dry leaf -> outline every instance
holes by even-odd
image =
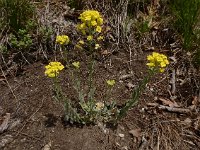
[[[200,118],[199,116],[195,122],[194,121],[194,126],[195,130],[200,130]]]
[[[6,80],[4,76],[0,76],[0,81],[5,81]]]
[[[163,105],[171,107],[179,107],[179,105],[175,102],[173,102],[167,99],[159,98],[159,99],[162,103]]]
[[[109,55],[111,53],[107,50],[102,50],[101,53],[103,55]]]
[[[141,129],[139,127],[138,129],[134,129],[129,131],[129,133],[135,137],[139,138],[141,135]]]
[[[124,138],[125,135],[121,133],[117,134],[120,136],[118,137]]]
[[[14,119],[9,122],[9,127],[8,128],[9,130],[12,129],[21,123],[20,119]]]
[[[134,88],[136,86],[134,85],[130,82],[126,85],[129,90]]]
[[[0,126],[0,133],[2,133],[8,128],[8,124],[10,119],[10,113],[6,113],[6,115],[4,117],[3,121]]]
[[[191,120],[190,118],[186,118],[183,122],[182,120],[182,123],[187,126],[191,126],[192,121]]]
[[[199,97],[195,96],[193,98],[192,104],[196,106],[198,105],[198,98]]]
[[[153,0],[153,5],[159,7],[160,7],[160,3],[158,2],[161,0]]]
[[[51,148],[51,141],[43,147],[42,150],[50,150]]]

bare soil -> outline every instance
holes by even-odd
[[[122,149],[140,149],[144,146],[144,149],[155,149],[158,145],[161,149],[166,146],[172,149],[199,149],[199,132],[191,126],[187,128],[184,121],[187,118],[191,118],[191,124],[198,119],[198,115],[187,115],[163,111],[156,108],[148,108],[146,104],[151,102],[155,102],[156,97],[169,98],[168,89],[168,78],[166,78],[166,74],[158,75],[147,86],[137,105],[130,110],[126,118],[121,121],[116,128],[107,128],[106,132],[100,127],[96,125],[83,126],[79,126],[67,124],[63,124],[62,117],[64,112],[60,104],[52,98],[53,94],[51,80],[44,75],[44,68],[45,64],[41,62],[35,62],[35,63],[25,66],[22,73],[15,77],[8,77],[9,85],[13,92],[8,88],[8,84],[3,80],[0,85],[2,117],[7,113],[11,114],[10,123],[16,123],[16,126],[1,134],[1,140],[6,139],[9,134],[10,140],[4,148],[5,150],[12,149],[41,149],[48,146],[52,149],[87,150],[92,150],[97,149],[101,150]],[[101,99],[105,89],[105,79],[116,79],[117,83],[112,93],[112,97],[120,104],[124,103],[126,99],[130,98],[131,90],[126,87],[128,83],[136,85],[141,81],[145,74],[146,69],[145,65],[146,51],[136,60],[129,65],[128,60],[129,58],[125,51],[111,56],[102,62],[98,61],[95,68],[94,79],[97,87],[96,98]],[[67,76],[67,68],[61,75],[60,79],[63,86],[64,90],[69,97],[76,100],[76,96]],[[183,101],[191,102],[193,94],[186,97],[179,97],[177,103],[185,106]],[[190,93],[192,88],[183,86],[180,90]],[[130,70],[134,76],[122,79],[124,75],[130,74]],[[134,136],[129,133],[130,130],[138,131]],[[87,72],[82,71],[82,78],[87,77]],[[191,136],[197,137],[191,140],[194,143],[188,143],[188,138],[191,139]],[[173,142],[180,144],[173,147]],[[83,67],[85,63],[83,59],[81,63]],[[193,134],[188,137],[184,134]]]

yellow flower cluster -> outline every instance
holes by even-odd
[[[85,47],[89,44],[90,46],[91,44],[95,46],[94,49],[99,49],[100,47],[100,45],[95,41],[100,41],[104,39],[104,38],[105,37],[101,36],[103,21],[103,19],[99,12],[95,10],[87,10],[80,14],[79,19],[81,20],[81,24],[78,24],[77,26],[78,30],[82,32],[82,33],[85,37],[86,45]],[[76,47],[80,49],[82,49],[83,44],[85,44],[85,42],[82,40],[81,40],[77,43]]]
[[[87,32],[91,32],[91,30],[96,32],[101,33],[102,28],[101,27],[102,23],[103,25],[103,19],[98,11],[92,10],[87,10],[85,11],[81,14],[80,15],[79,20],[80,18],[82,23],[78,25],[78,29],[81,31],[82,31],[83,34],[86,34]]]
[[[161,72],[164,72],[165,67],[169,64],[169,62],[167,58],[168,57],[163,54],[157,53],[158,52],[153,52],[152,55],[148,55],[147,58],[147,59],[149,62],[148,61],[147,65],[150,69],[159,68],[160,73]]]
[[[58,43],[62,45],[70,43],[69,42],[69,37],[66,35],[58,35],[56,38],[56,43]]]
[[[57,76],[58,76],[59,72],[60,71],[64,69],[64,66],[59,62],[50,62],[49,65],[45,66],[46,71],[45,69],[45,75],[46,75],[51,78],[53,78]]]

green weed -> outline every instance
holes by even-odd
[[[10,36],[9,40],[12,48],[16,48],[18,50],[22,51],[27,50],[31,47],[32,43],[32,40],[30,34],[28,34],[26,30],[19,29],[18,34],[17,32],[17,36],[11,33]]]
[[[27,22],[34,14],[34,8],[30,1],[31,0],[0,0],[0,9],[2,13],[1,14],[1,18],[3,18],[3,22],[4,26],[5,26],[12,31],[17,32],[18,32],[19,29],[24,29]]]
[[[200,0],[171,0],[169,4],[170,4],[171,9],[176,18],[175,24],[175,28],[182,34],[183,40],[183,45],[185,49],[190,50],[193,45],[194,40],[195,36],[196,36],[194,31],[196,24],[200,21],[199,19],[200,1]]]

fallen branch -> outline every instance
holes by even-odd
[[[171,107],[158,104],[159,103],[147,103],[147,106],[154,107],[156,107],[161,110],[166,110],[170,112],[178,113],[182,113],[187,114],[191,113],[191,110],[190,109],[182,108]]]
[[[175,77],[176,73],[174,68],[172,71],[172,72],[171,85],[172,83],[171,87],[172,85],[171,91],[172,95],[175,95],[176,89],[176,87],[175,82],[176,84],[175,80],[176,82],[176,75]]]

